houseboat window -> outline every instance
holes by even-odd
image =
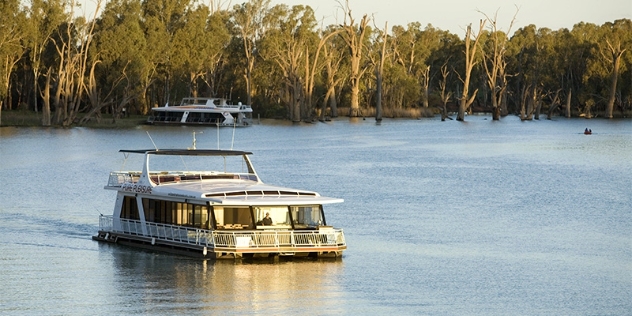
[[[292,217],[294,224],[294,228],[315,228],[320,225],[324,225],[324,222],[320,205],[312,205],[308,206],[291,206]]]
[[[272,226],[276,228],[291,228],[291,223],[287,206],[258,206],[253,208],[255,219],[256,217],[258,228],[263,228],[263,219],[268,212],[272,221]]]
[[[219,206],[215,206],[213,209],[214,214],[216,223],[218,229],[239,229],[250,228],[252,224],[251,215],[249,207],[237,207]]]
[[[143,205],[145,213],[145,221],[175,225],[190,226],[204,228],[208,228],[208,210],[207,206],[178,202],[149,199],[143,199]]]
[[[120,218],[138,220],[140,219],[138,207],[136,202],[136,198],[133,196],[125,196],[123,201]]]

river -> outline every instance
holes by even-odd
[[[296,125],[268,120],[252,127],[236,129],[140,126],[131,129],[47,128],[0,128],[0,315],[122,315],[143,314],[166,315],[253,314],[276,315],[630,315],[632,308],[632,120],[563,119],[522,122],[514,116],[493,122],[489,116],[468,116],[465,123],[435,119],[409,120],[386,119],[379,125],[372,119],[340,119],[324,123]],[[345,230],[348,249],[341,260],[218,261],[202,260],[94,242],[99,213],[111,214],[115,193],[104,189],[110,171],[122,169],[123,155],[117,150],[154,148],[182,148],[191,146],[194,130],[198,148],[238,149],[254,152],[251,158],[263,182],[317,191],[324,195],[343,198],[345,203],[325,206],[327,222]],[[584,128],[592,128],[593,135],[583,135]]]

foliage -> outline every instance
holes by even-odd
[[[213,0],[208,5],[194,0],[108,0],[97,16],[76,18],[74,2],[63,0],[5,0],[0,3],[0,104],[0,110],[26,109],[38,114],[44,124],[69,125],[110,118],[114,121],[121,119],[124,108],[130,114],[146,115],[151,107],[179,101],[184,96],[216,96],[251,103],[256,114],[266,117],[283,117],[295,121],[338,116],[339,106],[346,115],[360,116],[376,112],[378,94],[386,117],[427,115],[445,107],[455,112],[457,102],[471,98],[471,109],[521,115],[525,119],[537,118],[541,109],[549,109],[549,114],[622,116],[632,108],[632,20],[622,19],[598,25],[580,22],[571,29],[554,30],[528,25],[508,34],[495,27],[480,32],[480,41],[469,56],[465,56],[466,41],[461,36],[416,22],[392,26],[387,36],[371,24],[370,16],[353,16],[347,2],[343,5],[344,23],[322,27],[310,6],[270,5],[270,0],[250,0],[224,9]],[[467,87],[465,80],[465,67],[471,67]]]

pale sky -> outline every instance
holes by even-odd
[[[513,1],[491,0],[349,0],[349,5],[356,22],[360,20],[364,14],[375,16],[375,25],[381,29],[387,21],[390,29],[393,25],[405,26],[411,22],[420,22],[423,28],[429,23],[438,29],[447,30],[458,35],[464,35],[467,24],[472,24],[473,28],[478,29],[479,20],[485,17],[479,10],[492,18],[498,10],[497,26],[500,30],[507,31],[514,14],[516,18],[511,33],[521,27],[532,24],[539,28],[546,27],[555,30],[562,28],[570,29],[578,22],[588,22],[600,25],[606,22],[612,22],[617,19],[625,18],[632,19],[632,0],[517,0]],[[272,4],[284,3],[290,6],[300,4],[311,6],[316,12],[316,17],[324,20],[325,24],[341,23],[344,15],[340,9],[340,3],[344,4],[344,0],[339,1],[333,0],[272,0]],[[520,8],[516,16],[516,7]]]
[[[511,35],[519,28],[533,23],[539,28],[545,27],[555,30],[562,28],[572,29],[573,25],[582,21],[601,25],[606,22],[612,22],[617,19],[625,18],[632,19],[632,0],[517,0],[513,1],[491,0],[349,0],[349,5],[356,21],[360,20],[364,14],[375,17],[374,25],[381,29],[387,21],[389,30],[394,25],[406,26],[409,22],[420,22],[423,28],[430,23],[435,27],[459,35],[464,35],[466,26],[470,23],[476,31],[480,19],[484,18],[482,12],[493,18],[497,11],[497,25],[500,30],[507,31],[512,18],[516,15],[516,19],[511,30]],[[322,21],[325,25],[342,23],[343,15],[341,7],[345,0],[271,0],[271,5],[284,3],[290,6],[301,4],[310,6],[315,10],[316,18]],[[220,0],[223,8],[230,8],[235,4],[245,2],[245,0]],[[87,12],[93,11],[95,0],[77,0],[82,3]],[[219,0],[198,0],[204,4]]]

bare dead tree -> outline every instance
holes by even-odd
[[[490,41],[491,46],[488,51],[481,49],[483,57],[483,63],[487,79],[487,83],[490,90],[493,110],[492,113],[493,120],[499,120],[501,115],[501,110],[503,107],[503,102],[506,98],[507,86],[507,75],[505,71],[507,63],[505,58],[506,50],[506,46],[508,39],[506,34],[510,33],[516,18],[517,11],[510,23],[507,33],[504,33],[499,30],[497,24],[498,10],[492,18],[481,12],[490,22]],[[504,107],[506,110],[506,103]]]
[[[612,68],[611,75],[611,79],[609,93],[609,97],[608,101],[606,105],[606,112],[605,114],[606,118],[613,118],[613,113],[616,91],[617,84],[620,68],[621,63],[621,59],[626,50],[625,48],[621,49],[621,43],[617,42],[614,46],[609,40],[606,40],[609,51],[611,54]]]
[[[560,96],[559,96],[562,89],[558,89],[555,93],[551,99],[551,103],[548,110],[547,119],[549,120],[551,119],[553,114],[559,107],[561,105]]]
[[[464,121],[465,112],[470,106],[474,100],[479,89],[476,89],[470,97],[469,92],[469,88],[471,72],[476,63],[476,53],[480,38],[487,20],[481,20],[479,26],[479,30],[477,34],[472,34],[471,25],[468,25],[465,38],[465,66],[463,79],[460,77],[463,83],[463,90],[460,99],[457,117],[457,121]],[[472,45],[472,35],[474,38],[474,42]]]
[[[351,73],[350,72],[351,92],[350,117],[356,117],[360,115],[359,102],[360,81],[367,69],[366,67],[361,67],[362,56],[364,48],[364,39],[368,31],[367,26],[369,22],[369,17],[365,14],[357,26],[349,6],[349,1],[347,0],[344,6],[341,3],[345,16],[344,21],[342,26],[343,32],[340,33],[343,39],[346,43],[350,53]]]
[[[449,73],[447,66],[447,60],[441,68],[441,72],[442,78],[439,83],[441,94],[440,94],[442,102],[441,117],[442,122],[447,118],[451,119],[447,114],[447,104],[450,100],[452,92],[446,90],[447,80]]]
[[[384,28],[382,36],[382,46],[379,60],[378,65],[375,70],[376,74],[376,116],[375,118],[379,123],[382,119],[382,96],[383,74],[383,70],[386,57],[386,45],[388,37],[387,30],[387,23],[386,21]]]

